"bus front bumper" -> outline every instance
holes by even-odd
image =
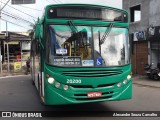
[[[48,105],[56,105],[71,104],[87,103],[96,102],[111,101],[115,101],[124,100],[131,99],[132,97],[132,81],[131,81],[126,85],[124,86],[119,89],[118,94],[115,95],[109,98],[103,98],[95,99],[79,100],[74,99],[65,95],[65,91],[64,94],[62,94],[63,92],[57,89],[55,89],[57,90],[53,89],[53,87],[49,85],[45,87],[45,98],[44,96],[45,104]]]

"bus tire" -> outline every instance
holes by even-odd
[[[45,106],[45,104],[40,95],[40,101],[41,105]]]
[[[39,77],[39,73],[37,77],[38,81],[38,91],[40,95],[40,84]]]
[[[38,89],[40,100],[40,102],[43,106],[44,104],[44,103],[42,99],[41,93],[41,89],[40,84],[41,84],[39,74],[38,75]]]

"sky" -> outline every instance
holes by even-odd
[[[104,5],[112,7],[120,8],[121,10],[122,6],[122,0],[36,0],[36,4],[30,4],[12,5],[10,0],[10,1],[4,8],[1,12],[1,18],[2,18],[0,22],[0,30],[2,31],[6,31],[6,30],[10,31],[21,32],[26,32],[33,27],[30,25],[35,23],[38,17],[41,17],[43,13],[44,7],[49,4],[53,4],[70,3],[82,3],[93,4]],[[0,0],[0,7],[1,9],[8,0]],[[7,21],[9,22],[6,22]]]

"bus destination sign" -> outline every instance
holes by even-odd
[[[127,17],[126,13],[112,9],[103,8],[89,7],[83,7],[83,8],[79,6],[75,7],[69,6],[71,7],[66,6],[64,7],[50,8],[48,12],[48,18],[51,19],[57,18],[74,19],[88,19],[99,20],[108,21],[112,21],[127,22]]]
[[[74,66],[81,66],[81,57],[67,57],[55,56],[54,59],[54,65],[59,65],[63,66],[63,65],[67,66],[71,66],[69,65]]]

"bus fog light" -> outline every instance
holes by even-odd
[[[54,82],[54,78],[50,77],[49,79],[48,77],[48,83],[53,84]]]
[[[128,75],[127,78],[129,81],[131,79],[131,75]]]
[[[124,79],[123,84],[127,84],[127,80],[125,80]]]
[[[46,78],[50,78],[50,75],[48,74],[46,74]]]
[[[60,87],[60,83],[58,82],[56,82],[55,85],[56,88],[59,88]]]
[[[64,90],[68,90],[68,85],[64,85]]]
[[[118,83],[117,86],[120,87],[122,86],[122,83]]]

